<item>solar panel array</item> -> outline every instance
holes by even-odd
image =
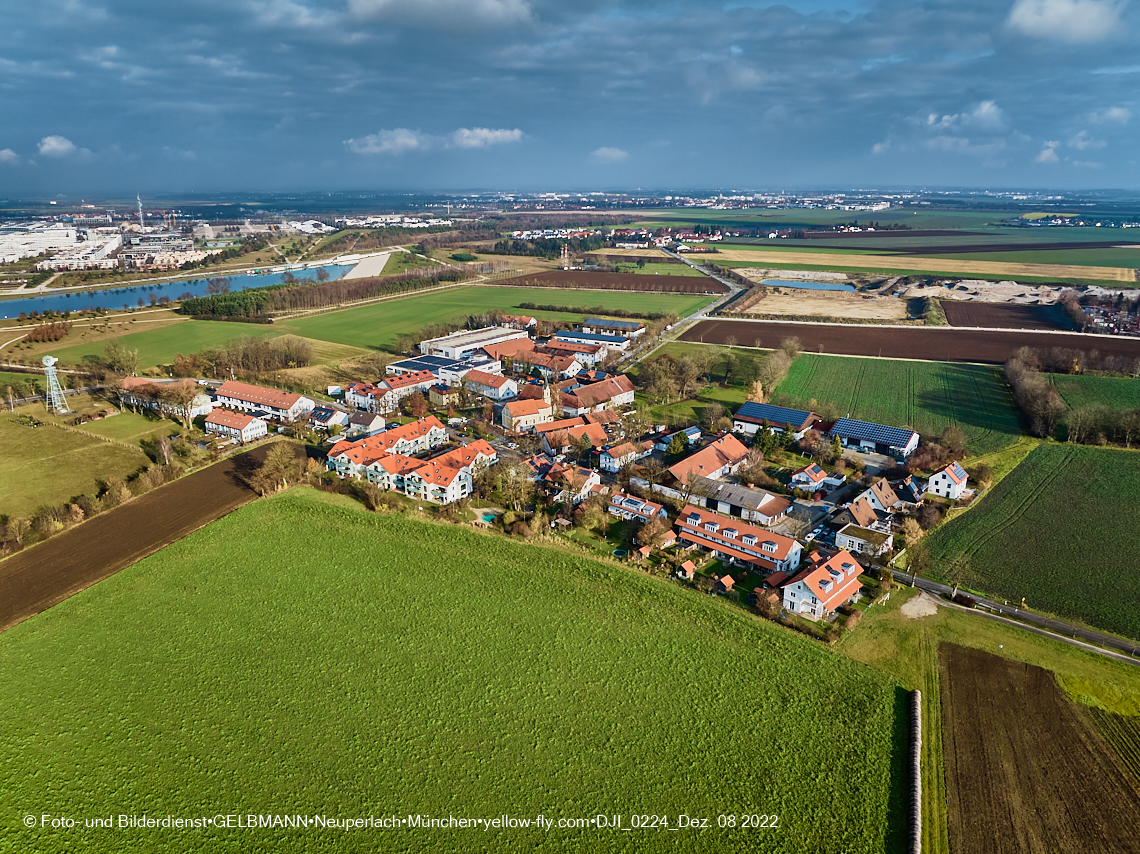
[[[954,462],[950,467],[951,472],[956,479],[963,480],[967,478],[967,474],[958,462]]]
[[[736,416],[756,421],[767,420],[775,426],[780,426],[789,423],[797,427],[803,424],[812,413],[811,412],[749,401],[743,404],[736,412]]]
[[[831,431],[831,436],[839,436],[851,439],[863,440],[895,447],[905,447],[915,435],[914,431],[843,418],[839,418],[835,423]]]

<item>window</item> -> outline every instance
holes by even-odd
[[[754,535],[750,534],[747,534],[742,537],[742,542],[746,545],[751,546],[756,544],[758,538]]]
[[[705,530],[712,532],[716,532],[719,528],[719,524],[715,522],[709,521],[711,522],[706,522],[703,526]]]
[[[767,541],[762,544],[762,549],[767,552],[771,553],[775,553],[777,550],[777,544],[772,541]]]

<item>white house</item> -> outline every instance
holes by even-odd
[[[570,417],[604,409],[611,409],[633,403],[635,394],[634,384],[625,374],[607,377],[599,382],[567,384],[561,385],[563,416]]]
[[[791,477],[791,482],[796,486],[810,490],[814,490],[820,487],[827,478],[827,473],[815,462],[795,472]]]
[[[342,411],[326,406],[318,406],[309,412],[308,417],[310,424],[317,430],[327,431],[335,426],[345,427],[349,422],[349,415]]]
[[[854,598],[861,590],[860,576],[863,568],[848,551],[843,550],[825,562],[817,553],[813,555],[813,564],[789,580],[783,587],[782,605],[786,610],[818,619],[823,617]]]
[[[227,381],[217,389],[216,399],[219,406],[239,411],[250,412],[262,410],[283,421],[294,421],[302,417],[316,406],[314,401],[301,395],[274,389],[259,387],[236,381]]]
[[[620,491],[611,496],[608,510],[610,514],[622,519],[637,521],[644,523],[657,519],[667,519],[667,513],[662,505]]]
[[[901,505],[901,501],[885,479],[881,479],[854,499],[856,503],[861,499],[866,499],[874,510],[892,513]]]
[[[863,527],[853,524],[846,524],[836,535],[835,543],[837,548],[845,549],[851,552],[877,556],[888,552],[893,546],[893,533]]]
[[[726,563],[739,563],[754,571],[766,574],[776,571],[791,573],[799,564],[803,549],[796,540],[689,504],[683,509],[676,523],[680,540],[709,551]]]
[[[968,477],[965,471],[958,462],[953,462],[945,468],[936,473],[929,479],[926,491],[937,496],[941,496],[956,500],[961,496],[967,485]]]
[[[502,425],[504,429],[517,433],[527,432],[539,425],[553,422],[553,406],[549,399],[549,389],[546,393],[546,399],[533,399],[517,400],[509,402],[503,406],[501,415]]]
[[[581,322],[581,332],[603,335],[614,336],[625,338],[634,338],[645,333],[646,329],[644,323],[637,321],[628,321],[607,319],[591,318]]]
[[[600,466],[604,471],[615,472],[619,471],[622,467],[652,454],[653,446],[651,440],[643,443],[626,442],[620,445],[604,450],[600,456]]]
[[[432,385],[439,381],[431,371],[423,370],[406,374],[390,376],[376,384],[353,382],[346,387],[345,395],[346,404],[368,411],[379,413],[394,411],[402,398],[412,395],[417,391],[428,393]]]
[[[242,442],[249,442],[266,435],[268,431],[266,422],[253,416],[224,409],[215,409],[205,418],[205,431],[236,439]]]
[[[363,477],[367,468],[378,459],[390,455],[409,457],[414,454],[425,452],[448,442],[449,436],[446,429],[435,416],[428,416],[414,422],[356,441],[341,441],[331,448],[328,455],[328,468],[335,471],[343,477]]]
[[[471,391],[496,401],[518,397],[518,386],[516,380],[500,375],[493,374],[478,370],[470,370],[463,379],[463,386]]]

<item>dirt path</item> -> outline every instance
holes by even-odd
[[[252,500],[257,495],[244,484],[243,477],[263,458],[268,446],[262,446],[194,473],[133,500],[0,562],[0,632],[45,610]]]

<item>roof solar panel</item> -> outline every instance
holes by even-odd
[[[796,426],[802,425],[812,413],[806,411],[750,401],[745,403],[737,410],[736,415],[751,420],[759,421],[766,420],[777,426],[790,423]]]
[[[836,421],[831,431],[831,435],[867,441],[899,447],[905,447],[915,435],[914,431],[849,419],[841,418]]]

